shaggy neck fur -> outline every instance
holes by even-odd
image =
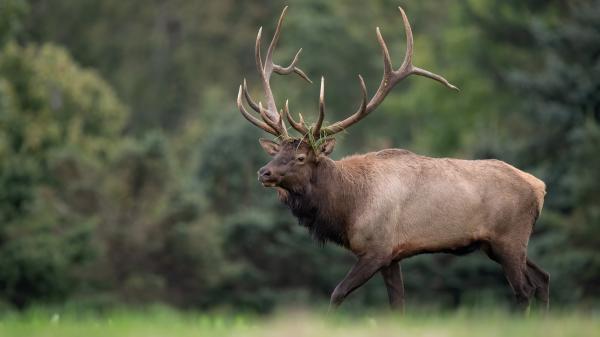
[[[347,247],[349,246],[347,231],[351,220],[357,208],[356,196],[365,193],[365,190],[360,191],[361,181],[356,179],[357,175],[352,173],[357,168],[348,167],[341,161],[337,162],[327,158],[321,158],[308,185],[291,188],[282,188],[278,190],[280,200],[288,206],[301,225],[307,227],[314,238],[322,243],[329,241]]]

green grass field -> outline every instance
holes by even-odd
[[[527,317],[496,311],[480,310],[409,314],[402,317],[389,312],[379,313],[327,315],[323,312],[313,313],[306,311],[288,311],[269,316],[183,313],[165,309],[153,309],[145,311],[114,311],[105,314],[73,313],[63,314],[47,310],[32,311],[22,314],[4,314],[0,320],[0,336],[13,337],[27,336],[32,337],[130,337],[179,336],[183,337],[251,336],[316,336],[422,336],[426,337],[447,336],[500,336],[504,337],[523,336],[532,337],[536,336],[551,337],[600,336],[600,318],[598,314],[576,312],[554,313],[544,316],[533,314]]]

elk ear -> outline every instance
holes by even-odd
[[[260,137],[259,142],[262,147],[270,156],[274,156],[278,153],[280,149],[280,145],[275,142],[265,139],[261,138]]]
[[[327,156],[332,153],[333,150],[336,142],[335,138],[327,138],[329,139],[324,140],[322,144],[319,147],[319,153],[325,156]]]

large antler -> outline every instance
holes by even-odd
[[[377,91],[367,104],[367,94],[364,81],[359,74],[359,79],[363,97],[361,105],[355,113],[347,118],[321,129],[321,125],[324,115],[323,79],[321,83],[320,108],[318,121],[312,131],[315,138],[323,136],[329,136],[337,133],[360,121],[379,106],[394,86],[403,79],[411,75],[418,75],[427,77],[437,81],[452,89],[458,90],[458,88],[448,82],[444,77],[420,68],[414,66],[412,62],[413,54],[413,37],[411,27],[404,11],[401,7],[397,7],[400,11],[403,20],[407,42],[407,46],[404,60],[399,69],[393,70],[392,64],[387,46],[380,32],[379,27],[376,28],[377,38],[382,50],[384,62],[384,71],[382,80]]]
[[[289,66],[285,67],[278,65],[273,62],[273,54],[277,44],[280,34],[281,26],[288,7],[286,6],[283,10],[277,24],[273,38],[268,48],[264,63],[261,56],[261,42],[262,26],[259,30],[256,39],[255,50],[256,64],[263,86],[267,106],[263,109],[262,102],[256,103],[249,94],[245,79],[238,92],[237,104],[240,111],[245,118],[253,124],[266,131],[276,136],[288,137],[288,134],[282,116],[283,112],[279,113],[277,108],[272,90],[270,84],[270,78],[273,72],[281,75],[285,75],[295,73],[308,82],[313,83],[297,65],[302,48],[298,51]],[[242,93],[251,108],[260,114],[262,121],[246,111],[242,101]]]

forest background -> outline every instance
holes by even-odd
[[[245,76],[255,97],[261,97],[252,51],[259,25],[270,38],[283,1],[0,0],[0,307],[9,309],[48,303],[90,308],[163,304],[180,308],[205,309],[229,308],[265,312],[280,306],[326,304],[331,290],[352,265],[353,257],[335,245],[318,246],[278,201],[274,192],[260,187],[255,171],[269,160],[257,144],[262,132],[245,121],[234,106],[238,87]],[[597,306],[600,289],[600,0],[505,0],[418,1],[292,0],[275,60],[284,64],[302,46],[301,65],[311,79],[327,78],[328,120],[335,121],[353,112],[361,97],[356,74],[363,74],[371,94],[381,78],[382,62],[374,27],[380,26],[396,63],[401,61],[406,43],[397,4],[404,6],[415,32],[415,64],[443,75],[460,88],[459,94],[424,78],[410,78],[398,86],[378,111],[340,137],[334,157],[398,146],[424,155],[470,159],[498,158],[538,176],[548,185],[545,207],[529,246],[529,255],[551,274],[552,303],[585,308]],[[510,292],[499,266],[478,253],[465,257],[426,254],[402,262],[409,305],[444,307],[510,302]],[[309,85],[294,76],[273,78],[278,103],[289,97],[292,109],[313,120],[317,110],[318,85]],[[383,306],[386,300],[382,279],[375,278],[349,298],[348,307]]]

